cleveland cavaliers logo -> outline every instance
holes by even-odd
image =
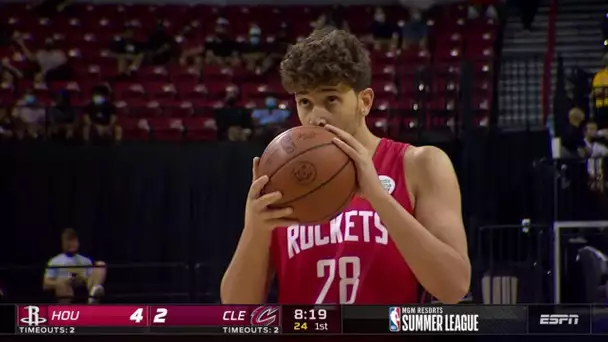
[[[303,161],[297,163],[292,170],[292,175],[297,183],[303,186],[307,185],[311,183],[316,180],[317,172],[315,166],[311,163],[307,161]]]

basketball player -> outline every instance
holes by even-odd
[[[445,153],[434,147],[417,147],[374,136],[367,128],[365,119],[373,105],[374,91],[369,88],[371,81],[371,69],[368,53],[356,37],[342,30],[320,30],[291,47],[281,64],[281,75],[284,88],[295,95],[298,115],[302,125],[321,125],[338,136],[333,142],[353,159],[356,166],[359,191],[347,208],[329,223],[315,226],[303,226],[285,219],[291,212],[290,208],[271,210],[267,207],[281,198],[281,193],[271,193],[260,196],[260,191],[268,181],[268,177],[257,173],[258,158],[253,160],[253,179],[246,205],[244,229],[232,260],[222,280],[221,297],[224,304],[257,304],[265,302],[273,275],[278,279],[279,304],[395,304],[418,303],[424,298],[422,288],[442,303],[458,303],[469,291],[471,270],[461,212],[460,189],[451,161]]]
[[[97,302],[104,293],[103,285],[106,277],[106,267],[89,268],[81,267],[68,268],[71,266],[93,266],[91,259],[77,253],[79,248],[79,241],[76,233],[73,229],[67,228],[62,235],[62,246],[63,252],[50,259],[44,276],[43,287],[46,290],[53,290],[60,303],[70,303],[74,296],[74,292],[80,288],[86,288],[89,293],[89,303],[92,304]],[[105,263],[101,261],[96,261],[95,266],[105,266]]]

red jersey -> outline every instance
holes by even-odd
[[[389,235],[379,216],[368,201],[356,196],[343,212],[329,222],[319,225],[281,227],[273,231],[271,247],[271,256],[278,282],[280,304],[407,304],[420,302],[420,285]],[[373,163],[386,190],[409,212],[413,214],[413,210],[405,180],[403,159],[405,151],[409,145],[386,139],[382,139],[373,157]]]

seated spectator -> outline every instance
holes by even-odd
[[[371,41],[373,44],[375,50],[389,50],[394,46],[393,37],[395,33],[395,27],[391,24],[386,21],[386,16],[384,10],[380,7],[376,7],[374,15],[374,19],[371,26]]]
[[[117,142],[121,140],[122,136],[122,132],[121,127],[117,125],[116,114],[116,107],[109,101],[107,92],[105,92],[98,89],[93,92],[92,102],[85,107],[83,111],[83,138],[85,142],[90,141],[90,136],[91,130],[93,128],[98,137],[112,137]]]
[[[401,48],[405,50],[412,44],[418,44],[420,49],[426,49],[428,28],[422,13],[419,9],[411,8],[410,11],[410,17],[407,21],[400,23],[401,30],[395,36],[395,40],[401,39]]]
[[[347,22],[344,17],[344,7],[341,5],[334,5],[331,9],[320,15],[316,21],[312,23],[313,29],[317,30],[322,29],[326,27],[332,27],[346,31],[349,31],[349,27]]]
[[[71,104],[70,94],[65,91],[58,93],[54,105],[49,110],[50,135],[55,136],[58,134],[62,134],[65,139],[68,140],[72,139],[74,135],[76,123],[76,111]]]
[[[272,96],[266,98],[265,102],[266,108],[259,108],[254,110],[251,115],[253,119],[255,127],[256,136],[261,138],[265,142],[270,140],[284,129],[284,125],[291,114],[289,110],[279,108],[277,104],[277,100]]]
[[[50,259],[45,272],[43,284],[44,290],[52,290],[60,303],[70,303],[74,298],[75,292],[79,289],[83,288],[88,290],[89,304],[97,303],[104,294],[104,286],[106,275],[106,264],[102,261],[97,261],[94,263],[88,258],[78,253],[79,245],[78,237],[73,229],[66,229],[63,233],[61,238],[63,252]],[[99,267],[81,267],[83,266],[101,266]]]
[[[592,90],[594,98],[595,115],[595,119],[600,129],[604,129],[608,128],[608,52],[603,57],[604,68],[596,73],[592,82]]]
[[[205,44],[205,63],[214,65],[227,66],[236,66],[240,65],[240,61],[238,51],[238,47],[237,43],[229,38],[226,25],[218,24],[216,27],[216,32]]]
[[[561,138],[561,143],[563,150],[562,156],[566,157],[585,157],[585,151],[584,138],[581,125],[585,119],[585,114],[579,107],[575,107],[570,110],[568,117],[569,125],[565,128],[563,136]]]
[[[132,26],[127,26],[123,34],[116,39],[111,45],[110,49],[117,59],[118,65],[118,73],[123,76],[128,76],[132,73],[138,70],[141,65],[144,58],[144,44],[136,40],[134,36],[134,30]]]
[[[204,59],[205,49],[204,44],[197,40],[193,33],[194,28],[188,25],[176,38],[176,40],[179,45],[180,52],[179,63],[182,66],[191,66],[196,67],[199,73],[201,72],[204,63]]]
[[[608,156],[608,148],[605,143],[605,140],[601,138],[598,134],[598,124],[592,121],[588,121],[584,126],[584,141],[585,157],[592,158],[599,158],[603,157]]]
[[[75,0],[37,0],[32,4],[30,8],[41,16],[46,17],[52,17],[56,15],[65,11],[65,9]]]
[[[249,139],[252,131],[251,119],[244,107],[238,106],[238,90],[235,88],[231,88],[227,90],[224,102],[224,106],[215,110],[215,118],[218,128],[218,140],[241,141],[245,141]]]
[[[147,49],[147,62],[156,65],[164,65],[169,63],[173,56],[176,47],[175,40],[167,31],[165,27],[165,22],[161,20],[157,24],[156,28],[152,32],[149,37],[146,45]]]
[[[0,106],[0,140],[5,140],[9,139],[13,137],[13,127],[11,118],[7,109],[7,108]]]
[[[7,84],[14,85],[17,80],[23,77],[23,75],[20,70],[15,67],[11,64],[9,59],[5,57],[1,59],[0,66],[0,83],[5,85]]]
[[[262,41],[261,31],[256,24],[252,24],[249,35],[249,40],[241,45],[241,53],[243,62],[248,70],[254,72],[256,71],[261,74],[267,72],[273,65],[273,56],[271,56],[270,46]]]
[[[37,139],[41,135],[43,135],[46,121],[46,113],[44,108],[39,104],[35,95],[32,90],[28,90],[17,103],[14,108],[12,114],[12,119],[15,126],[15,134],[20,141],[26,136],[33,139]]]
[[[16,42],[29,60],[37,64],[38,70],[35,76],[35,80],[38,82],[47,82],[68,80],[71,74],[70,69],[67,63],[67,57],[66,53],[57,47],[53,38],[47,38],[42,49],[39,50],[34,54],[28,49],[23,40],[22,37],[17,37]]]

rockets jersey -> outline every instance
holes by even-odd
[[[318,225],[298,225],[277,228],[273,232],[270,252],[278,283],[279,304],[404,304],[420,302],[419,283],[412,272],[389,235],[387,229],[369,202],[356,195],[349,205],[330,222]],[[373,156],[373,162],[380,179],[386,189],[408,212],[413,213],[404,173],[404,153],[409,145],[382,138]]]

